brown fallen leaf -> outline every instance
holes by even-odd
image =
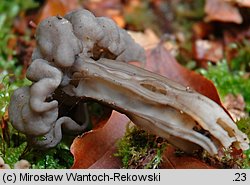
[[[114,152],[115,154],[117,150],[115,145],[114,145],[110,147],[104,155],[100,157],[97,161],[90,166],[89,169],[118,169],[122,168],[122,163],[120,158],[114,156]]]
[[[74,156],[74,163],[72,168],[121,168],[119,161],[113,157],[114,146],[119,138],[123,136],[125,132],[127,123],[130,121],[126,116],[115,111],[113,111],[111,116],[107,123],[102,126],[104,127],[97,127],[99,128],[86,133],[79,137],[74,140],[71,146],[71,151]]]
[[[187,87],[195,90],[211,99],[217,103],[222,106],[217,90],[212,82],[201,75],[193,71],[191,71],[179,64],[176,60],[165,48],[162,44],[160,44],[155,48],[147,51],[147,58],[146,69],[150,70],[151,71],[162,75],[170,79]]]
[[[154,48],[160,41],[159,37],[155,34],[153,30],[149,29],[145,29],[145,31],[143,32],[128,31],[128,32],[133,39],[140,45],[145,49]]]
[[[162,162],[160,168],[169,169],[213,169],[213,167],[208,165],[200,160],[194,157],[185,155],[181,156],[176,155],[175,152],[175,148],[169,145],[164,152]]]
[[[228,22],[240,24],[243,22],[242,17],[238,9],[230,3],[224,0],[206,0],[205,8],[205,12],[207,15],[205,18],[206,21],[213,21]]]
[[[245,109],[246,103],[245,105],[244,97],[240,94],[239,94],[236,96],[232,94],[228,94],[224,99],[223,104],[224,106],[228,111],[231,115],[234,121],[237,121],[247,116],[247,112],[246,114]]]
[[[10,142],[11,140],[9,128],[8,121],[8,113],[7,111],[4,115],[4,116],[1,117],[1,122],[0,124],[2,141],[0,142],[6,143],[8,147],[9,145],[10,147]]]
[[[18,62],[20,62],[23,67],[22,68],[22,74],[23,78],[24,76],[25,78],[27,69],[31,62],[31,59],[32,53],[36,43],[35,42],[34,40],[27,41],[20,37],[18,37],[17,40],[16,49],[15,47],[16,52],[16,56],[18,60]]]
[[[78,8],[80,8],[79,2],[76,0],[46,0],[43,7],[41,8],[39,13],[37,17],[36,24],[37,24],[46,18],[52,16],[60,15],[63,16],[68,12]]]

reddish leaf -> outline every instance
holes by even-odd
[[[7,144],[7,146],[10,146],[10,138],[11,140],[10,135],[10,133],[8,124],[9,118],[8,112],[9,111],[5,112],[3,116],[1,118],[1,122],[0,126],[1,124],[2,138],[2,142],[8,143]]]
[[[31,58],[33,50],[35,46],[35,41],[33,40],[29,41],[25,40],[21,37],[18,37],[16,47],[16,56],[18,60],[22,65],[22,76],[25,77],[26,73],[26,71],[31,62]]]
[[[91,168],[89,167],[96,168],[120,168],[121,166],[118,159],[114,159],[113,154],[115,142],[124,135],[126,128],[126,124],[130,121],[126,116],[115,111],[113,111],[111,116],[107,123],[102,127],[86,133],[80,137],[76,138],[71,146],[71,151],[75,159],[72,168]]]
[[[205,11],[207,15],[205,19],[208,21],[215,21],[226,22],[230,22],[239,24],[243,21],[238,9],[228,2],[224,0],[206,0]]]
[[[25,30],[26,32],[28,28],[28,23],[27,19],[29,18],[23,16],[22,14],[19,18],[18,16],[14,21],[14,25],[13,26],[14,32],[18,34],[23,35],[25,34]]]
[[[193,157],[189,156],[177,156],[175,153],[175,149],[171,146],[167,146],[167,148],[164,153],[163,156],[163,161],[161,164],[161,168],[170,169],[211,169],[214,168],[201,161]]]
[[[205,78],[201,75],[193,71],[191,71],[184,67],[180,65],[170,53],[166,50],[162,44],[160,44],[156,48],[147,51],[147,58],[146,69],[162,75],[187,87],[191,88],[204,95],[211,99],[217,103],[222,106],[218,93],[215,87],[211,81]]]
[[[50,16],[54,16],[59,15],[64,16],[67,12],[71,11],[80,7],[78,1],[76,0],[47,0],[39,13],[38,17],[36,21],[37,24],[43,20],[44,19]]]
[[[103,156],[102,156],[94,163],[88,168],[93,169],[104,169],[102,168],[109,169],[118,169],[122,167],[122,164],[120,158],[114,156],[114,152],[115,154],[117,150],[115,146],[113,146],[115,145],[111,146]]]

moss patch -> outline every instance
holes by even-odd
[[[250,91],[250,82],[249,77],[246,76],[245,72],[241,71],[231,71],[226,61],[224,60],[214,65],[210,64],[209,63],[207,71],[206,69],[202,69],[201,68],[200,73],[209,79],[212,80],[218,91],[222,99],[226,96],[226,95],[231,94],[235,95],[240,94],[243,96],[246,103],[246,111],[250,113],[250,95],[249,97]]]
[[[158,168],[162,160],[162,154],[165,149],[167,144],[166,140],[165,140],[160,137],[153,135],[147,133],[146,131],[142,130],[135,126],[128,125],[127,128],[125,136],[117,142],[118,150],[115,156],[121,157],[123,165],[124,168],[143,169],[154,169]]]

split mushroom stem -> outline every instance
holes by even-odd
[[[187,151],[193,150],[195,148],[193,143],[205,149],[212,154],[216,154],[220,146],[228,147],[233,143],[244,149],[248,147],[247,139],[246,135],[240,132],[235,124],[220,106],[206,97],[196,92],[182,86],[161,76],[129,64],[122,62],[114,62],[108,59],[101,59],[97,61],[84,57],[79,56],[74,65],[72,80],[79,82],[77,86],[67,86],[63,91],[72,96],[83,97],[93,99],[104,103],[125,114],[136,124],[153,133],[168,139],[181,148]],[[210,134],[204,135],[195,129],[198,126]]]

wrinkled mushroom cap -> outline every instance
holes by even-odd
[[[36,52],[32,55],[33,60],[38,58],[42,56],[46,60],[50,62],[55,62],[57,66],[63,67],[67,67],[71,66],[74,62],[76,55],[82,51],[82,44],[80,40],[74,35],[72,25],[67,19],[57,16],[53,16],[55,17],[50,17],[44,20],[38,25],[36,34],[37,46]]]

